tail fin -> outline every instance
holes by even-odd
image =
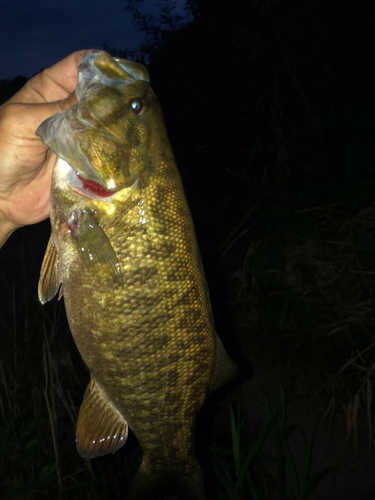
[[[203,480],[199,464],[196,461],[196,470],[191,475],[179,474],[175,472],[167,473],[160,473],[153,471],[150,473],[146,472],[143,462],[137,473],[128,493],[126,500],[206,500],[206,497],[203,484]]]

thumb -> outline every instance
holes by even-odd
[[[75,91],[65,99],[59,101],[35,104],[23,103],[10,103],[2,107],[0,115],[0,128],[3,132],[12,134],[19,142],[26,139],[34,139],[41,140],[35,136],[36,130],[42,122],[51,116],[57,113],[68,109],[77,102]]]
[[[76,94],[74,92],[67,97],[67,98],[60,100],[52,102],[34,104],[30,105],[30,106],[35,114],[34,118],[37,125],[35,131],[43,121],[55,114],[68,109],[77,102]]]
[[[66,110],[68,109],[77,102],[75,91],[74,91],[65,99],[56,102],[59,104],[57,105],[61,107],[61,110]]]

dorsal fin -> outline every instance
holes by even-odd
[[[85,393],[78,417],[76,433],[76,440],[78,452],[85,458],[92,458],[109,453],[113,453],[126,443],[128,432],[128,426],[127,422],[106,396],[93,377],[92,377]]]
[[[42,264],[38,286],[38,296],[41,303],[43,304],[52,299],[56,294],[61,283],[58,267],[56,250],[51,235],[49,240],[44,258]]]

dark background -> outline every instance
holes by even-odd
[[[371,442],[374,319],[373,251],[375,247],[375,162],[374,39],[375,5],[372,1],[342,0],[306,1],[193,0],[186,2],[187,12],[167,1],[151,12],[134,1],[111,3],[103,9],[115,36],[105,39],[105,30],[100,35],[105,48],[114,55],[147,61],[153,87],[160,100],[194,220],[211,295],[217,329],[228,351],[240,366],[240,383],[244,384],[259,367],[272,371],[274,382],[269,389],[272,396],[280,383],[294,411],[315,416],[350,433],[355,448],[362,428]],[[63,418],[64,408],[58,408],[45,420],[45,406],[52,397],[51,384],[63,400],[69,401],[65,387],[70,387],[73,413],[79,405],[87,378],[68,333],[63,310],[56,304],[39,307],[36,296],[38,274],[49,232],[48,222],[16,232],[0,251],[3,377],[2,414],[4,422],[0,443],[4,464],[0,472],[7,497],[55,491],[64,498],[68,487],[81,487],[92,475],[101,486],[87,486],[86,494],[95,499],[105,490],[118,495],[117,487],[108,484],[110,475],[126,483],[120,468],[109,458],[111,471],[80,464],[79,458],[69,458],[73,472],[61,461],[65,453],[75,454],[73,445],[67,451],[41,439],[40,425],[49,429]],[[310,498],[291,493],[276,472],[266,495],[260,486],[271,473],[263,457],[257,457],[250,466],[259,498],[276,498],[282,483],[284,498]],[[60,45],[54,54],[40,36],[39,47],[26,76],[66,54]],[[124,6],[129,20],[143,41],[138,47],[129,42],[114,21],[124,15]],[[35,368],[33,363],[44,367],[27,390],[40,396],[32,408],[26,406],[27,394],[18,388]],[[80,24],[72,23],[73,32],[81,34],[69,51],[102,43],[80,30],[85,13],[81,11]],[[25,82],[21,77],[0,82],[0,90],[4,101]],[[224,444],[230,423],[219,421],[213,431],[200,433]],[[217,461],[233,484],[239,473],[229,458]],[[216,478],[209,488],[213,498],[232,498],[225,488]],[[74,424],[51,430],[62,439],[72,439]],[[202,426],[217,414],[220,403],[213,401],[202,418]],[[250,498],[250,482],[241,485],[243,498]],[[24,455],[34,457],[34,470],[22,462]],[[91,6],[86,9],[99,20],[102,11]],[[249,449],[255,438],[251,431],[243,449]],[[208,464],[207,481],[217,473]],[[59,377],[53,375],[53,363],[60,366]],[[129,443],[130,452],[139,457],[135,444]],[[268,419],[264,413],[259,425]]]
[[[101,48],[103,43],[120,48],[134,49],[139,46],[144,37],[143,33],[139,32],[133,22],[131,14],[123,8],[128,4],[125,0],[109,0],[104,3],[98,1],[84,0],[66,0],[62,2],[51,2],[47,0],[39,0],[32,2],[21,0],[14,2],[10,0],[1,0],[0,5],[1,12],[0,21],[0,79],[12,79],[17,76],[21,75],[29,78],[44,68],[52,65],[74,51],[87,48]],[[156,14],[160,11],[159,3],[151,0],[144,0],[139,5],[140,12]],[[175,11],[186,16],[184,9],[184,0],[177,0]]]

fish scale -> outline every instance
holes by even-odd
[[[193,432],[195,418],[208,393],[235,375],[236,367],[227,355],[215,331],[207,288],[189,209],[165,129],[160,106],[149,85],[147,73],[143,66],[124,60],[114,60],[105,52],[87,55],[80,68],[78,103],[69,110],[48,119],[38,130],[40,137],[59,156],[53,172],[51,194],[51,238],[42,267],[39,285],[39,299],[44,303],[56,294],[60,283],[71,331],[80,353],[91,373],[91,380],[80,409],[76,431],[78,452],[90,458],[115,451],[125,443],[129,425],[143,449],[143,460],[129,493],[131,500],[156,499],[168,494],[182,500],[203,500],[205,496],[201,473],[194,455]]]

